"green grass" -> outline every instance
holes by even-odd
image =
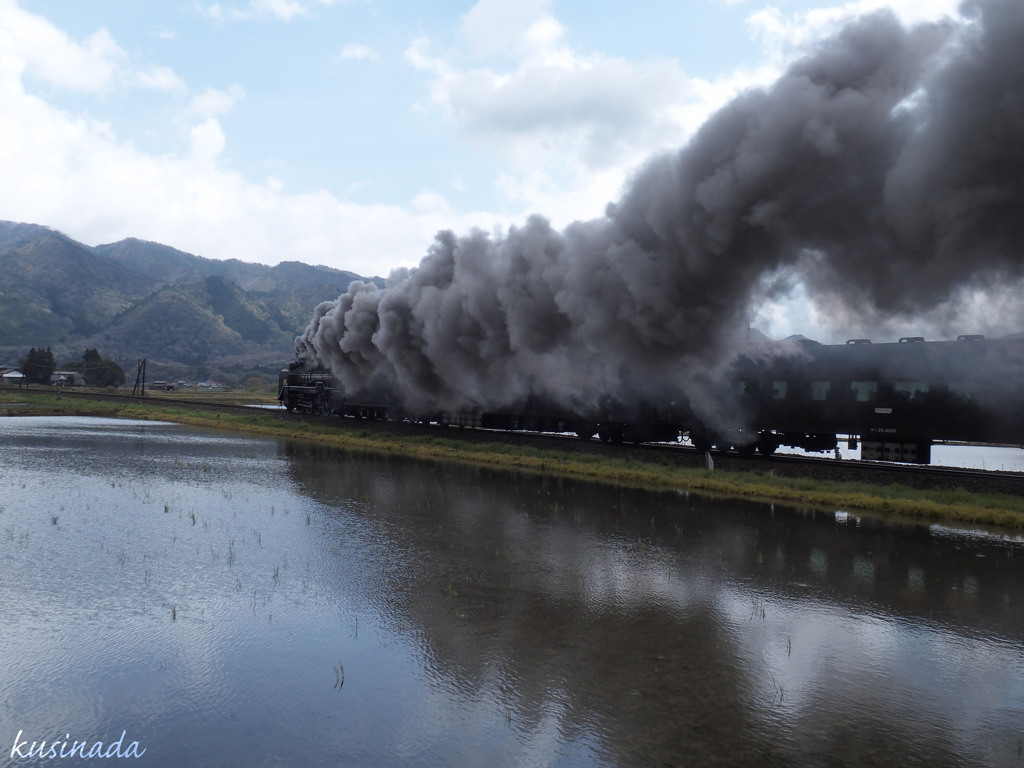
[[[923,490],[900,485],[883,485],[773,476],[770,472],[731,472],[672,466],[656,458],[649,462],[590,454],[570,453],[497,443],[462,441],[455,437],[436,435],[396,435],[338,423],[328,425],[280,420],[272,414],[257,413],[241,415],[201,411],[174,404],[173,398],[153,398],[142,404],[105,403],[46,394],[19,394],[0,391],[0,413],[86,415],[162,420],[282,438],[313,441],[350,451],[403,456],[422,460],[456,462],[535,473],[558,475],[603,483],[657,490],[681,490],[833,511],[837,510],[888,517],[991,526],[1006,529],[1024,529],[1024,498],[1009,495],[973,493],[965,490]]]

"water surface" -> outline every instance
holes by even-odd
[[[1024,722],[1024,590],[1020,540],[943,529],[881,525],[847,515],[612,489],[561,480],[347,454],[321,448],[147,422],[26,417],[0,420],[0,752],[16,765],[90,764],[78,758],[25,760],[11,749],[25,742],[136,741],[145,754],[132,764],[162,766],[299,766],[1020,765]]]

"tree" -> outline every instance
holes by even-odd
[[[260,393],[268,390],[267,383],[264,377],[257,374],[249,374],[241,384],[242,389],[250,393]]]
[[[45,350],[32,347],[25,358],[21,359],[20,363],[28,383],[35,384],[50,384],[52,375],[56,368],[53,354],[48,346]]]
[[[70,364],[69,367],[81,373],[88,384],[99,387],[120,386],[125,382],[126,375],[121,367],[111,360],[103,359],[97,349],[93,348],[85,351],[82,361]]]

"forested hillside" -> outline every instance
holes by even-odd
[[[0,364],[14,364],[32,347],[50,347],[58,360],[78,360],[86,349],[96,349],[128,370],[135,370],[137,359],[146,359],[151,376],[170,378],[206,377],[257,370],[272,372],[293,358],[293,341],[309,320],[317,303],[338,297],[358,275],[330,268],[286,261],[273,267],[234,260],[221,261],[185,253],[165,245],[132,238],[92,248],[44,226],[0,221]]]

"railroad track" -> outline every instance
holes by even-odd
[[[271,414],[282,420],[311,420],[389,433],[411,435],[447,430],[453,437],[470,442],[489,442],[536,447],[573,454],[585,453],[702,468],[706,461],[704,454],[689,446],[671,443],[612,445],[595,440],[585,441],[570,435],[417,424],[409,422],[384,422],[327,416],[312,416],[245,404],[220,402],[211,399],[168,397],[153,392],[143,396],[104,392],[86,392],[78,390],[60,391],[61,397],[117,402],[158,403],[175,406],[240,414],[258,412]],[[1024,495],[1024,473],[900,464],[858,460],[779,454],[770,457],[711,452],[716,470],[733,471],[770,472],[780,476],[879,484],[895,483],[922,488],[961,488],[975,492],[1007,493]],[[14,391],[53,394],[53,388],[29,388]]]

